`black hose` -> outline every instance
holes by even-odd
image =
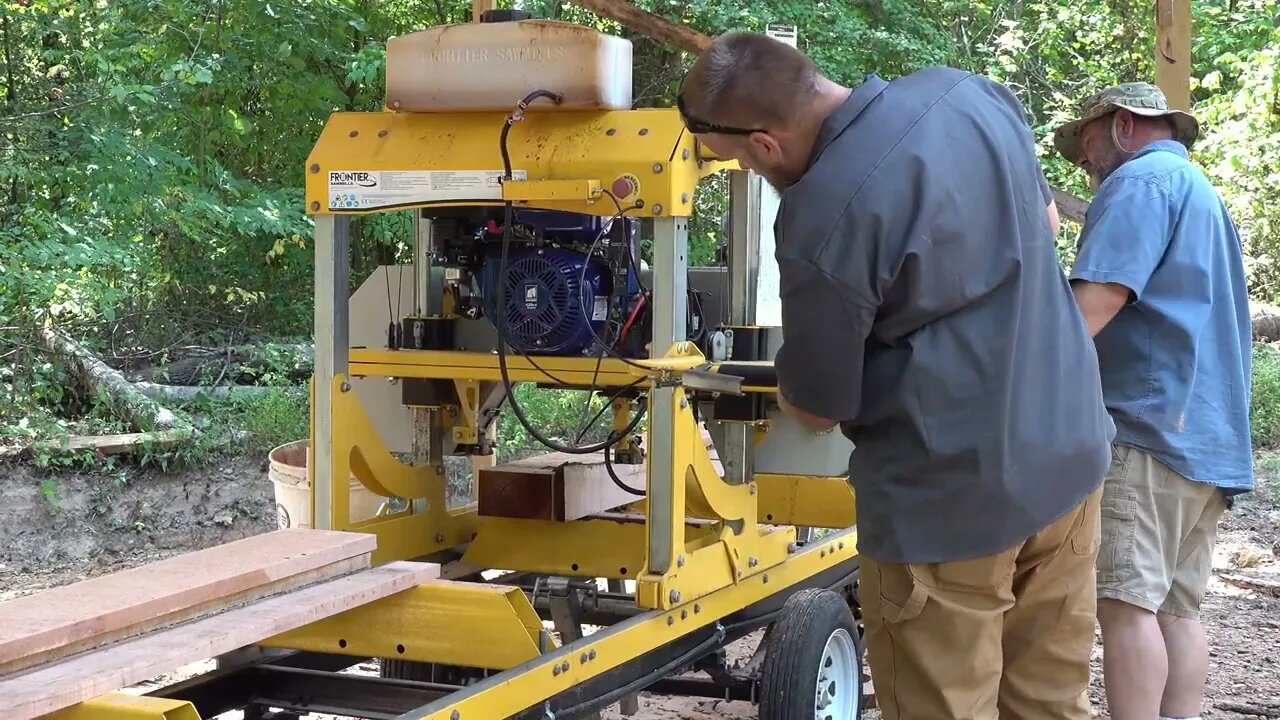
[[[641,497],[646,495],[645,491],[635,488],[625,483],[616,473],[611,460],[611,450],[607,446],[603,451],[604,461],[607,472],[610,478],[617,487],[630,494]]]
[[[515,395],[507,366],[505,329],[506,323],[505,308],[507,271],[513,219],[513,204],[507,200],[504,204],[504,216],[495,308],[498,314],[496,321],[498,360],[501,378],[512,411],[523,428],[537,441],[550,449],[570,454],[589,454],[605,450],[615,445],[632,432],[644,416],[645,408],[641,408],[627,426],[620,432],[610,434],[603,442],[579,447],[564,445],[545,436],[528,420]],[[513,173],[508,147],[508,139],[511,126],[520,119],[525,108],[534,100],[544,97],[559,105],[563,97],[546,90],[536,90],[521,100],[516,109],[505,121],[499,139],[505,181],[513,181]]]

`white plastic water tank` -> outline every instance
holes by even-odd
[[[633,100],[632,45],[628,40],[566,22],[527,19],[501,22],[466,23],[435,27],[388,40],[386,67],[386,107],[403,112],[509,111],[530,92],[541,89],[561,94],[565,100],[558,107],[543,99],[531,104],[529,112],[557,109],[631,109]]]

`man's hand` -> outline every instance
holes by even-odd
[[[1095,336],[1108,324],[1130,299],[1131,291],[1123,285],[1115,283],[1097,283],[1078,280],[1072,283],[1072,292],[1085,320],[1090,336]]]
[[[816,416],[803,411],[790,404],[780,390],[777,394],[778,404],[783,413],[796,420],[809,429],[815,432],[825,432],[831,430],[837,423],[833,421]]]

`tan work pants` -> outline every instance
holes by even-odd
[[[1034,536],[997,555],[937,564],[886,564],[863,558],[859,593],[863,614],[868,658],[877,701],[885,720],[984,720],[1047,719],[1086,720],[1090,717],[1087,693],[1096,614],[1095,562],[1100,542],[1100,488],[1082,504]]]

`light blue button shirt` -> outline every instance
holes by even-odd
[[[1145,451],[1186,478],[1224,488],[1230,495],[1254,488],[1249,416],[1252,334],[1240,238],[1223,202],[1204,174],[1189,161],[1186,149],[1174,140],[1151,142],[1105,180],[1089,208],[1071,279],[1123,284],[1132,291],[1132,299],[1096,337],[1105,403],[1117,426],[1116,443]]]

